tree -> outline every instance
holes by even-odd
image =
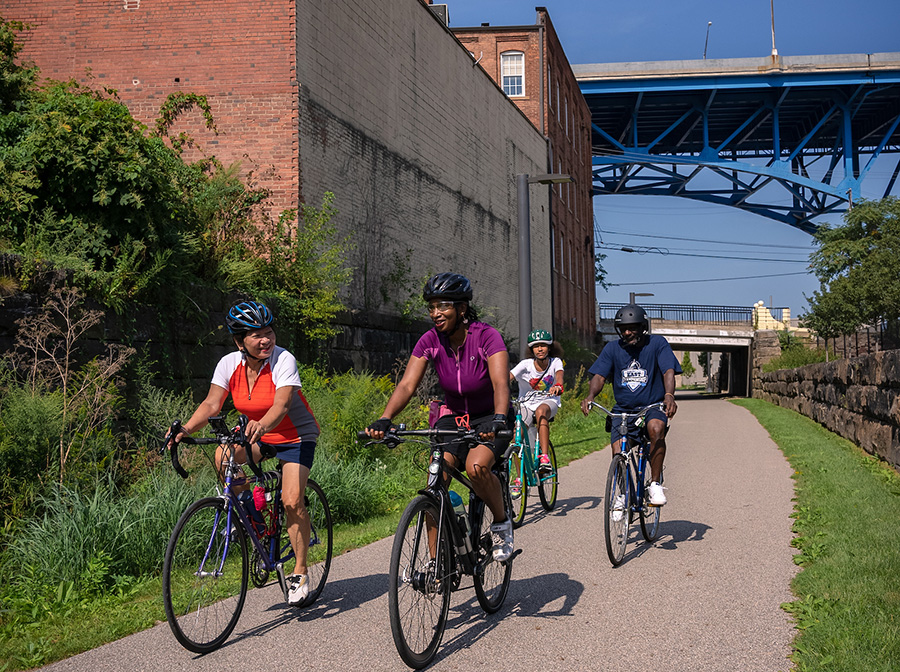
[[[692,363],[691,359],[691,355],[690,351],[685,351],[682,360],[681,364],[683,372],[682,374],[684,378],[689,378],[693,376],[696,370]]]
[[[864,200],[845,213],[843,225],[832,228],[824,227],[814,235],[820,248],[811,255],[811,266],[821,283],[820,289],[809,299],[810,309],[802,318],[804,324],[826,338],[853,332],[861,324],[870,324],[883,320],[896,320],[900,314],[900,198],[888,197],[878,201]]]

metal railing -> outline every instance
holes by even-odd
[[[666,321],[672,321],[705,324],[730,325],[740,325],[753,326],[753,307],[675,304],[639,304],[653,322]],[[620,303],[598,303],[598,321],[613,320],[617,311],[626,304]],[[786,308],[767,308],[774,319],[780,321]]]

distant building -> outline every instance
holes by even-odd
[[[452,27],[453,32],[475,60],[548,140],[547,173],[567,173],[575,179],[574,183],[532,188],[551,189],[551,266],[554,332],[574,331],[581,343],[591,344],[595,329],[595,297],[591,157],[590,113],[546,9],[538,6],[536,25],[504,26]],[[538,326],[548,319],[535,310],[533,322]]]

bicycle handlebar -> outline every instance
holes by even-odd
[[[385,443],[391,450],[402,443],[404,437],[419,437],[452,439],[457,438],[474,443],[485,442],[478,435],[477,430],[461,428],[456,430],[448,429],[406,429],[405,425],[392,426],[381,439],[375,439],[363,431],[358,432],[358,440],[374,443]],[[494,434],[496,439],[512,439],[512,431],[507,429]],[[513,447],[512,443],[504,453],[504,459],[508,458]]]
[[[655,408],[660,410],[664,410],[664,402],[658,402],[642,408],[636,411],[630,412],[614,412],[595,402],[591,401],[591,408],[601,410],[611,417],[620,418],[630,418],[642,416],[648,411]]]
[[[245,431],[248,420],[247,416],[242,414],[238,419],[237,425],[231,430],[227,428],[222,417],[216,416],[209,418],[210,423],[216,436],[211,438],[196,438],[186,435],[179,441],[176,440],[178,435],[183,429],[180,420],[175,420],[163,440],[163,451],[171,440],[172,442],[170,453],[171,460],[174,470],[185,480],[189,475],[178,460],[178,447],[180,443],[186,443],[190,445],[236,444],[245,447],[249,465],[254,473],[260,478],[262,473],[253,456],[253,452],[246,438]]]

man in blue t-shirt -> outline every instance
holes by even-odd
[[[590,380],[589,392],[581,404],[582,412],[587,416],[594,398],[601,392],[607,380],[612,380],[616,402],[613,411],[631,412],[662,401],[665,410],[653,409],[646,413],[646,426],[650,444],[651,483],[648,489],[649,501],[652,506],[663,506],[667,500],[660,482],[666,449],[665,437],[668,419],[674,416],[677,410],[674,396],[675,378],[682,370],[669,344],[663,336],[649,334],[649,321],[644,310],[636,305],[626,305],[617,312],[614,322],[621,339],[607,344],[588,372],[594,375]],[[613,444],[620,438],[614,428],[611,440]]]

